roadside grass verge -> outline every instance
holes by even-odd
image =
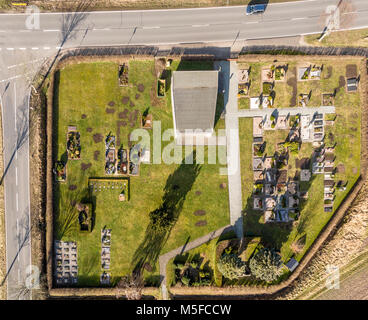
[[[329,35],[325,37],[322,41],[317,41],[321,34],[312,35],[308,35],[304,36],[304,41],[311,45],[317,46],[340,47],[368,47],[368,29],[358,29],[360,30],[337,31],[333,32]]]

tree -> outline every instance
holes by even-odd
[[[140,300],[142,296],[142,289],[144,285],[144,281],[139,273],[133,273],[135,274],[125,276],[125,277],[121,278],[116,287],[116,297],[117,299],[121,297],[123,295],[125,295],[128,300]]]
[[[257,278],[265,281],[270,282],[277,280],[282,273],[282,263],[280,255],[273,250],[265,248],[260,249],[251,259],[249,265],[250,270],[252,274]]]
[[[150,218],[152,225],[153,230],[154,230],[159,233],[162,232],[166,232],[173,225],[175,221],[174,214],[174,209],[171,207],[164,204],[161,207],[151,212],[150,213]]]
[[[246,268],[246,264],[235,254],[223,254],[219,260],[217,265],[219,270],[222,274],[224,276],[229,279],[236,279],[245,276],[247,272]]]

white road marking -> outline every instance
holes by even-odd
[[[43,47],[44,50],[49,50],[51,48],[49,47]]]
[[[206,27],[210,25],[208,24],[201,24],[197,25],[192,25],[192,27]]]
[[[293,21],[298,20],[302,20],[307,18],[305,17],[299,17],[295,18],[290,19]]]
[[[42,31],[46,32],[58,32],[61,30],[53,29],[46,29]]]
[[[19,209],[19,196],[17,191],[16,193],[16,210],[18,213]]]
[[[36,47],[33,47],[30,49],[34,50],[38,50],[40,48]]]
[[[17,107],[16,92],[16,84],[14,81],[14,104],[15,120],[15,132],[17,132]]]
[[[54,47],[58,50],[60,50],[62,48],[59,46]]]
[[[26,48],[22,47],[18,49],[22,50],[26,50]]]
[[[15,171],[16,181],[16,186],[18,186],[18,169],[19,168],[15,167]]]
[[[14,50],[14,48],[5,48],[8,50]]]
[[[251,22],[245,22],[245,24],[255,24],[260,22],[258,21],[255,21]]]
[[[22,63],[16,65],[12,65],[8,66],[8,69],[14,68],[20,66],[24,66],[24,65],[36,62],[45,60],[45,58],[40,58],[42,59],[37,59],[30,61]]]
[[[143,27],[143,29],[158,29],[161,27],[159,26],[149,26],[151,27],[146,26],[148,27]]]

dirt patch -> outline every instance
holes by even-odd
[[[90,133],[94,130],[93,129],[89,127],[85,130]]]
[[[134,107],[136,105],[132,102],[134,101],[130,101],[130,105],[129,103],[130,107]]]
[[[357,65],[355,64],[348,64],[350,65],[346,65],[346,77],[349,78],[356,78],[358,74]]]
[[[196,191],[195,194],[196,195],[198,196],[202,194],[202,192],[200,191]]]
[[[134,111],[130,113],[128,118],[130,122],[135,121],[137,120],[139,111],[136,109]]]
[[[135,96],[135,98],[137,101],[140,97],[140,94],[137,93]]]
[[[77,189],[77,186],[75,185],[69,185],[68,189],[71,191],[73,191]]]
[[[331,78],[333,71],[333,70],[332,66],[328,66],[326,75],[325,75],[324,79],[328,79]]]
[[[340,90],[340,89],[345,87],[346,81],[345,83],[345,78],[344,76],[340,76],[339,78],[339,82],[338,86],[335,90],[336,92]]]
[[[153,270],[152,266],[147,262],[145,263],[144,264],[144,269],[148,271],[148,272],[152,272]]]
[[[345,173],[345,168],[344,164],[339,164],[337,167],[338,174],[339,173]]]
[[[128,118],[128,116],[129,110],[125,108],[124,111],[119,113],[119,117],[120,119],[124,119]]]
[[[225,189],[227,185],[225,184],[227,183],[222,183],[219,185],[220,189]]]
[[[143,91],[144,93],[145,88],[143,84],[139,83],[141,84],[138,84],[137,89],[138,87],[138,91],[142,93]]]
[[[206,226],[207,225],[207,221],[205,220],[201,220],[197,222],[196,221],[195,226],[199,227],[202,226]]]
[[[130,100],[129,97],[125,96],[122,98],[122,103],[125,104],[127,104],[129,101]]]
[[[206,212],[205,210],[198,210],[194,212],[194,215],[197,216],[203,216],[207,213]]]
[[[107,114],[113,114],[115,111],[115,109],[110,108],[106,108],[105,111]]]
[[[82,114],[81,117],[83,119],[84,119],[88,116],[86,114]]]
[[[155,74],[157,75],[161,75],[161,74],[165,68],[166,66],[166,62],[165,58],[158,58],[160,59],[155,59]]]
[[[103,137],[102,134],[98,133],[97,133],[93,135],[93,139],[95,143],[98,143],[103,141]]]
[[[301,159],[296,159],[295,162],[296,167],[300,169],[309,169],[310,167],[310,159],[308,158],[303,158]]]
[[[100,152],[101,151],[96,150],[95,152],[94,150],[94,160],[97,161],[98,161],[99,156]]]
[[[353,167],[352,169],[352,173],[355,174],[357,174],[358,171],[356,167]]]
[[[292,91],[292,96],[290,99],[290,107],[293,107],[297,105],[297,84],[296,71],[297,73],[296,67],[294,67],[290,70],[291,76],[287,81],[287,83],[291,88],[292,86],[293,93]]]
[[[115,102],[113,101],[111,101],[107,104],[111,107],[115,106]]]
[[[92,165],[91,163],[85,164],[86,163],[81,163],[81,170],[84,171],[90,168]]]
[[[73,208],[76,204],[78,202],[75,200],[70,200],[70,204]]]

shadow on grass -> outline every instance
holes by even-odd
[[[146,230],[144,239],[135,252],[132,261],[132,267],[135,273],[141,272],[145,264],[148,263],[153,267],[156,263],[160,253],[168,238],[181,212],[186,196],[191,189],[201,169],[201,165],[195,164],[185,164],[183,159],[182,164],[168,177],[164,189],[164,193],[161,206],[152,212],[150,213],[151,221]],[[166,219],[169,223],[166,228],[160,229],[154,228],[155,220],[151,217],[157,217],[157,215],[165,215]]]

